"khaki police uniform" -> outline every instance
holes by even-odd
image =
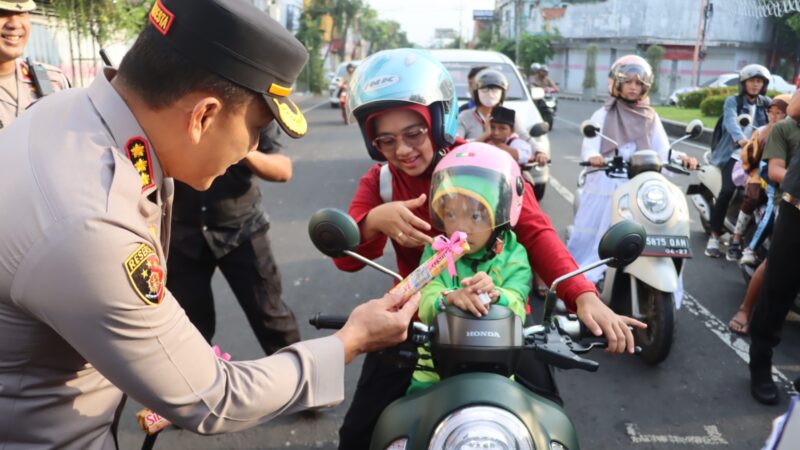
[[[337,336],[297,343],[265,359],[228,362],[218,359],[165,286],[173,180],[163,176],[156,151],[126,104],[109,81],[116,73],[109,68],[87,88],[62,91],[38,102],[0,134],[0,193],[0,209],[5,213],[0,223],[0,446],[3,450],[44,448],[109,449],[116,447],[110,427],[124,393],[182,427],[198,433],[223,433],[251,427],[287,411],[335,404],[343,400],[344,348]],[[154,8],[165,8],[176,21],[188,10],[234,5],[232,16],[262,14],[240,0],[162,0]],[[276,23],[268,22],[257,38],[295,45],[287,31],[275,31]],[[192,21],[184,18],[182,26],[193,27]],[[299,132],[297,117],[293,128]]]
[[[20,59],[17,61],[14,76],[15,81],[16,93],[10,93],[0,88],[0,129],[7,127],[32,104],[41,98],[41,94],[37,91],[26,62]],[[56,67],[38,62],[34,64],[40,64],[46,71],[54,91],[59,91],[70,87],[69,81],[62,71]]]

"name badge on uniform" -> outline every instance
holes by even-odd
[[[161,265],[157,254],[153,248],[147,244],[142,244],[125,260],[124,265],[127,275],[136,294],[148,305],[156,305],[160,304],[164,296],[164,288],[165,270]]]

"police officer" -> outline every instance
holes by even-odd
[[[52,92],[68,88],[69,82],[65,75],[56,67],[36,62],[32,68],[21,58],[30,35],[30,11],[35,10],[36,6],[33,0],[0,0],[0,128],[6,127],[38,99]]]
[[[309,56],[293,35],[245,0],[157,0],[149,14],[149,21],[117,71],[105,69],[87,89],[71,89],[46,97],[0,134],[0,209],[5,217],[0,223],[0,435],[4,449],[29,448],[105,449],[115,448],[111,423],[124,392],[181,427],[199,433],[231,432],[260,424],[282,413],[338,403],[343,397],[344,365],[360,353],[403,341],[419,297],[398,309],[398,299],[388,296],[359,305],[336,335],[295,344],[269,357],[253,361],[227,362],[218,358],[164,285],[174,177],[201,191],[257,145],[260,130],[274,118],[288,135],[299,138],[307,132],[306,120],[288,97],[293,83]]]
[[[271,249],[268,217],[261,204],[261,191],[253,175],[268,181],[287,181],[291,178],[292,168],[291,160],[278,153],[278,127],[273,121],[261,133],[257,151],[252,152],[242,161],[232,166],[205,191],[197,191],[184,183],[176,182],[170,250],[167,287],[174,294],[192,322],[210,343],[215,331],[215,312],[210,280],[216,268],[221,270],[241,306],[265,354],[269,355],[300,340],[298,325],[291,310],[281,298],[282,290],[281,277]]]

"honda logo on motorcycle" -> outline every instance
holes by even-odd
[[[488,337],[500,339],[501,337],[500,333],[495,331],[467,331],[466,333],[466,337]]]

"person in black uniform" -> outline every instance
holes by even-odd
[[[242,161],[232,166],[204,192],[196,191],[184,183],[176,182],[173,215],[173,224],[168,265],[167,287],[176,297],[190,319],[207,341],[211,342],[215,332],[215,313],[211,282],[214,271],[219,268],[231,287],[249,322],[265,354],[269,355],[300,340],[297,322],[292,311],[282,300],[281,276],[274,259],[268,235],[269,225],[268,217],[261,203],[261,191],[254,176],[268,181],[287,182],[292,176],[291,159],[278,153],[279,145],[276,140],[279,130],[273,121],[269,126],[262,130],[257,152],[252,152]]]

